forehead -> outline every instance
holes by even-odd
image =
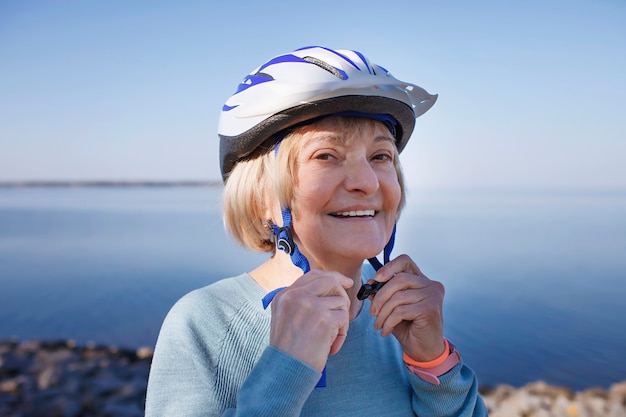
[[[344,117],[332,116],[323,119],[315,123],[301,127],[298,132],[303,136],[303,145],[310,144],[317,142],[332,142],[338,144],[350,144],[357,140],[368,140],[388,142],[395,144],[395,139],[387,127],[381,122],[376,120],[363,117]]]

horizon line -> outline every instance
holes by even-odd
[[[222,187],[225,183],[220,179],[209,179],[205,180],[0,180],[0,188],[109,188],[120,187],[137,188],[200,187]],[[480,185],[445,185],[439,186],[432,185],[411,187],[417,189],[472,191],[479,192],[484,191],[536,192],[561,192],[626,193],[626,187],[614,186],[597,187],[591,186],[581,187],[565,186],[546,186],[494,185],[490,186]]]
[[[0,181],[0,188],[16,188],[39,187],[64,187],[68,188],[75,187],[77,188],[82,187],[212,187],[224,185],[221,180],[214,179],[210,180],[22,180]]]

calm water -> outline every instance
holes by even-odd
[[[626,236],[626,192],[486,192],[413,190],[399,226],[395,255],[409,252],[427,276],[446,284],[446,332],[478,375],[480,384],[508,383],[516,386],[539,379],[579,389],[595,386],[607,387],[612,383],[626,379]],[[187,291],[255,267],[265,256],[244,251],[224,235],[219,212],[219,188],[181,188],[43,189],[0,189],[0,337],[50,339],[71,338],[82,344],[88,341],[134,348],[155,343],[160,324],[171,305]]]

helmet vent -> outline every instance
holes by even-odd
[[[270,75],[266,73],[260,72],[258,72],[253,75],[258,76],[259,76],[267,78],[272,80],[275,78]]]
[[[318,66],[319,67],[325,70],[342,80],[346,79],[345,75],[343,74],[334,67],[331,65],[317,58],[309,56],[302,58],[306,61]]]

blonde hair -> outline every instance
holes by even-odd
[[[297,158],[305,138],[323,128],[350,132],[349,138],[358,135],[380,122],[360,117],[329,116],[317,122],[300,127],[287,134],[279,144],[280,152],[273,149],[249,159],[239,161],[234,167],[226,181],[223,192],[222,201],[223,218],[226,230],[244,247],[261,252],[273,252],[275,248],[271,230],[268,226],[268,221],[272,221],[278,225],[282,225],[282,219],[267,219],[266,214],[277,202],[282,207],[293,207],[292,203],[296,197]],[[396,148],[394,154],[394,163],[401,191],[401,199],[397,211],[397,219],[405,204],[405,194],[404,179]]]

